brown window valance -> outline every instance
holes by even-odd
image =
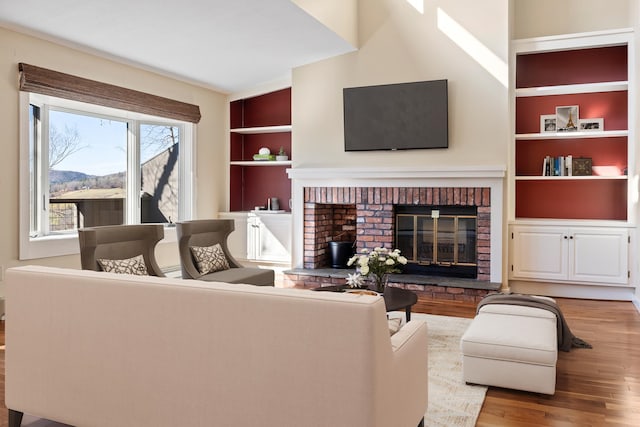
[[[195,123],[199,122],[201,117],[199,106],[190,104],[88,79],[83,78],[19,62],[20,80],[20,90],[99,105]]]

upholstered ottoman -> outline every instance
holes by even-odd
[[[496,305],[490,304],[482,307],[460,340],[463,357],[463,377],[466,382],[548,394],[555,394],[557,351],[557,317],[551,312],[543,309],[516,305]]]

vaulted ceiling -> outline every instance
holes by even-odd
[[[178,1],[160,0],[60,0],[52,1],[30,0],[0,1],[0,26],[27,33],[122,62],[225,92],[232,93],[289,77],[292,68],[351,51],[353,47],[289,0],[184,0]]]

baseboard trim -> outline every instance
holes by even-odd
[[[534,294],[558,297],[584,299],[608,300],[627,301],[634,301],[636,288],[632,286],[605,286],[557,283],[518,281],[510,280],[509,285],[510,291],[514,293]]]

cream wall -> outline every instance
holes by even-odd
[[[295,167],[344,167],[356,165],[506,165],[509,140],[508,91],[506,86],[509,36],[508,0],[456,0],[424,2],[424,13],[420,13],[406,0],[369,0],[358,2],[359,51],[294,69],[292,75],[292,159]],[[449,79],[449,149],[344,153],[342,89],[348,87],[427,80]],[[446,16],[470,33],[477,43],[487,49],[484,57],[474,58],[454,41],[459,35],[445,32],[437,26],[447,21]],[[498,69],[498,78],[484,67],[488,64]]]
[[[225,158],[219,155],[226,143],[225,122],[225,95],[119,63],[99,58],[90,54],[6,29],[0,27],[0,111],[0,127],[2,131],[0,165],[0,185],[2,193],[0,208],[0,265],[3,269],[20,264],[40,264],[80,268],[79,256],[70,256],[31,260],[24,262],[18,261],[18,209],[19,193],[18,174],[19,170],[18,99],[18,63],[22,62],[80,76],[198,105],[203,118],[197,126],[196,163],[197,180],[195,201],[197,217],[211,217],[224,204],[225,186],[214,184],[225,182]],[[160,245],[157,252],[160,265],[179,265],[177,247],[175,243]],[[2,292],[2,285],[0,281],[0,296]]]
[[[514,38],[524,38],[605,30],[633,27],[633,10],[637,8],[637,0],[514,0],[515,10]]]
[[[358,26],[357,17],[357,10],[358,0],[325,0],[321,1],[313,0],[291,0],[297,5],[349,43],[354,47],[358,47],[358,39],[357,30]]]

